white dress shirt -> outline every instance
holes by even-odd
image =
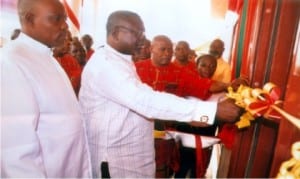
[[[88,62],[85,67],[82,74],[81,89],[79,95],[79,100],[86,123],[88,137],[91,153],[93,172],[93,177],[101,177],[100,167],[101,161],[108,161],[109,169],[111,177],[155,177],[155,171],[154,146],[153,130],[154,126],[152,121],[147,119],[154,118],[168,120],[189,121],[202,119],[208,119],[208,123],[213,124],[216,110],[216,102],[202,102],[194,100],[188,100],[166,93],[153,91],[150,87],[141,82],[136,72],[135,67],[129,55],[124,55],[111,48],[108,44],[104,47],[97,50]]]
[[[2,52],[1,67],[1,173],[1,177],[43,178],[47,177],[51,178],[76,177],[91,177],[91,169],[87,139],[78,103],[70,82],[68,78],[63,70],[52,56],[51,50],[44,45],[32,39],[24,34],[20,34],[18,38],[5,46]]]

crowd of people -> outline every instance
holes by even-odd
[[[197,56],[186,41],[178,41],[174,49],[172,40],[164,35],[157,35],[152,40],[146,39],[144,33],[146,29],[140,16],[134,12],[121,10],[113,12],[108,17],[106,27],[106,44],[97,50],[93,50],[93,38],[87,34],[80,37],[72,36],[66,22],[67,16],[63,6],[59,0],[18,0],[18,11],[21,27],[14,32],[12,39],[3,49],[1,63],[1,170],[1,177],[41,177],[110,178],[138,177],[149,178],[160,177],[164,178],[173,176],[183,178],[189,174],[191,178],[204,176],[209,160],[211,149],[200,149],[202,153],[178,144],[176,140],[152,136],[155,131],[171,130],[200,135],[215,135],[216,126],[225,123],[234,123],[239,117],[242,111],[232,100],[208,101],[213,94],[225,92],[230,85],[235,89],[241,84],[247,85],[245,78],[231,79],[230,67],[222,58],[224,43],[218,38],[211,43],[209,54]]]
[[[86,63],[94,52],[94,49],[91,47],[93,42],[92,39],[90,41],[86,40],[87,37],[91,37],[87,34],[83,35],[80,40],[75,36],[72,37],[71,31],[67,31],[67,35],[63,43],[58,46],[53,48],[53,55],[65,71],[70,79],[71,83],[76,95],[78,95],[80,87],[81,75],[83,69]]]

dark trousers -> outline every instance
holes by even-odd
[[[190,177],[188,178],[197,178],[196,173],[196,151],[194,148],[190,148],[181,146],[179,150],[180,152],[180,167],[179,171],[175,173],[175,178],[186,178],[187,176],[188,171],[190,170]],[[210,160],[212,149],[212,147],[202,149],[203,157],[201,162],[204,164],[206,170],[207,168]],[[203,177],[205,176],[200,176]]]
[[[189,148],[182,146],[179,147],[180,157],[180,167],[179,171],[175,173],[175,178],[184,178],[186,177],[189,170],[190,170],[190,178],[196,178],[196,150],[193,148]],[[216,125],[215,125],[208,127],[193,127],[186,123],[177,123],[176,129],[179,131],[187,133],[200,135],[209,136],[214,136],[216,128]],[[210,160],[212,149],[212,147],[208,148],[206,148],[202,150],[203,159],[202,162],[203,163],[205,168],[207,168]]]
[[[102,162],[101,165],[101,178],[111,178],[110,175],[108,166],[108,162]]]

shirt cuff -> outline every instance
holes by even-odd
[[[209,101],[204,102],[199,101],[197,104],[193,119],[191,120],[196,121],[197,121],[206,123],[210,125],[214,124],[215,118],[217,107],[217,102],[207,102]]]

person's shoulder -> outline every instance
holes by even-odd
[[[151,61],[150,57],[149,59],[141,60],[134,62],[137,64],[147,64],[151,62]]]
[[[103,48],[104,47],[100,48],[99,48],[94,51],[92,56],[90,57],[89,61],[95,61],[96,60],[97,62],[97,59],[103,59],[104,56],[105,58],[105,52]]]
[[[98,71],[104,68],[107,68],[108,63],[107,60],[104,60],[107,58],[105,52],[103,48],[99,48],[95,50],[95,51],[91,57],[87,62],[84,67],[84,71]]]
[[[168,70],[170,73],[177,74],[184,74],[182,73],[186,74],[187,72],[187,70],[181,66],[176,65],[173,63],[169,63],[168,65],[164,67],[164,70]]]
[[[28,56],[28,46],[26,44],[18,42],[17,39],[16,40],[9,42],[2,47],[4,48],[1,48],[1,59],[5,60],[14,61],[16,62],[17,61],[21,59],[26,59],[26,56]],[[33,51],[32,53],[34,53]]]
[[[221,57],[222,58],[220,58],[217,60],[219,64],[220,63],[223,65],[228,65],[230,64],[226,61],[228,60],[225,60],[225,59]]]
[[[134,63],[136,67],[140,67],[151,66],[152,64],[151,63],[151,59],[146,59],[144,60],[140,60],[136,62],[134,62]]]
[[[194,75],[199,76],[197,70],[196,71],[196,66],[192,67],[194,66],[188,66],[184,67],[180,67],[182,68],[176,67],[179,69],[184,73],[186,74],[196,76]]]
[[[165,67],[167,67],[171,69],[182,70],[183,68],[179,65],[175,64],[177,63],[172,62],[170,63]]]

